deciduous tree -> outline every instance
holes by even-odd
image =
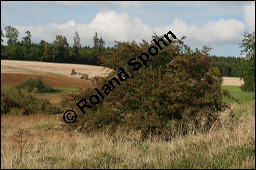
[[[6,31],[5,35],[8,40],[7,39],[7,44],[9,45],[13,45],[17,43],[19,32],[16,28],[9,26],[8,25],[5,29],[5,33]]]
[[[243,78],[244,82],[244,84],[242,87],[243,90],[248,91],[255,91],[255,31],[252,33],[245,33],[244,36],[245,37],[242,41],[241,47],[243,48],[241,52],[243,53],[241,54],[245,54],[245,58],[244,58],[240,68],[241,78]]]
[[[23,39],[22,42],[23,45],[29,47],[31,44],[31,36],[32,38],[31,33],[28,29],[25,33],[26,33],[26,36],[21,39]]]
[[[4,40],[3,39],[5,36],[2,30],[2,27],[1,30],[1,45]]]
[[[60,35],[56,35],[56,40],[54,40],[53,44],[53,48],[54,62],[66,62],[70,56],[69,55],[69,48],[68,50],[69,45],[65,36]]]

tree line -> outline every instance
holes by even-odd
[[[214,55],[210,56],[211,61],[212,59],[213,66],[219,68],[220,72],[221,72],[221,76],[228,77],[240,77],[239,68],[243,59],[244,58],[236,57],[227,56],[229,57],[220,56],[217,56]]]
[[[15,27],[8,26],[4,29],[5,33],[1,30],[1,59],[15,60],[38,61],[52,62],[65,63],[74,63],[95,65],[99,65],[98,58],[102,53],[106,53],[111,54],[111,47],[105,47],[105,42],[102,37],[99,38],[96,31],[95,35],[92,40],[93,42],[93,48],[88,45],[84,46],[81,45],[79,33],[76,31],[74,34],[73,42],[73,46],[69,45],[66,37],[62,35],[56,35],[56,39],[52,43],[42,40],[38,43],[32,43],[31,39],[33,34],[28,30],[24,33],[26,34],[21,41],[18,41],[19,32]],[[242,58],[233,57],[215,56],[209,56],[214,66],[220,69],[221,76],[232,77],[239,77],[238,68],[242,60]],[[7,45],[2,45],[3,37],[7,37]]]
[[[74,63],[96,65],[100,65],[96,62],[98,61],[98,57],[102,52],[110,50],[110,47],[105,48],[105,42],[102,37],[98,37],[97,31],[93,39],[93,48],[88,45],[84,46],[81,46],[79,32],[75,31],[73,40],[74,42],[73,47],[69,45],[66,37],[62,35],[56,35],[56,38],[52,43],[42,40],[38,43],[32,43],[31,39],[32,37],[31,33],[28,29],[25,33],[26,34],[21,41],[18,41],[19,32],[15,27],[7,26],[4,30],[5,34],[1,28],[1,59],[15,60],[38,61],[52,62],[65,63]],[[7,45],[3,45],[3,37],[7,37]]]

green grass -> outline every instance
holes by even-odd
[[[48,92],[51,93],[63,93],[61,94],[73,92],[77,92],[80,90],[77,88],[71,88],[57,87],[53,87],[54,91],[55,92]],[[6,90],[12,88],[12,86],[2,86],[2,88]]]
[[[225,89],[229,91],[231,95],[235,97],[235,98],[239,100],[239,102],[244,103],[248,102],[255,99],[255,92],[250,92],[242,91],[240,87],[238,86],[221,86],[223,90],[224,89]],[[223,100],[223,102],[228,103],[234,103],[234,100],[229,99],[226,97],[224,97]]]
[[[9,90],[13,87],[11,86],[1,86],[1,92]]]
[[[76,92],[80,90],[77,88],[68,88],[58,87],[53,88],[57,91],[53,93],[65,93]]]

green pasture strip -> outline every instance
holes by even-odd
[[[68,88],[58,87],[54,87],[55,90],[59,93],[68,93],[73,92],[77,92],[80,90],[77,88]]]
[[[253,92],[241,91],[243,90],[239,87],[241,86],[221,86],[222,89],[225,89],[229,91],[231,95],[235,97],[237,99],[242,103],[248,102],[255,99],[254,96],[255,98],[255,92]],[[236,102],[233,100],[229,99],[227,97],[223,97],[223,102],[230,103]]]
[[[52,88],[56,91],[50,93],[63,93],[61,94],[65,93],[78,92],[79,90],[79,88],[68,88],[58,87],[54,87]],[[1,89],[1,90],[5,91],[3,90],[7,90],[13,87],[14,86],[2,86]],[[46,92],[45,94],[47,94]],[[50,94],[49,92],[48,94]]]

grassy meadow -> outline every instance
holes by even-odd
[[[20,115],[9,115],[1,116],[1,169],[10,168],[14,169],[19,168],[26,168],[30,169],[43,168],[142,168],[225,168],[255,168],[255,100],[251,97],[255,96],[253,92],[241,92],[238,87],[232,86],[223,86],[224,89],[228,89],[234,96],[240,100],[241,104],[228,101],[231,106],[232,110],[238,117],[234,122],[228,117],[229,111],[224,112],[219,122],[220,123],[215,125],[208,134],[190,134],[185,137],[181,136],[171,141],[164,141],[158,138],[153,138],[142,141],[138,132],[125,133],[121,130],[114,134],[108,134],[103,132],[92,134],[82,134],[78,130],[72,131],[66,130],[66,125],[62,118],[62,114],[48,115],[41,114],[24,116]],[[61,95],[71,92],[76,91],[76,89],[70,88],[55,88],[57,92],[41,94],[35,94],[35,96],[48,99],[53,103],[58,103]]]
[[[239,102],[245,103],[251,100],[255,97],[255,93],[251,92],[248,92],[242,91],[240,87],[238,86],[222,86],[222,88],[227,90],[231,92],[230,93],[236,98],[239,99]],[[229,103],[233,101],[227,98],[224,98],[223,101]]]

